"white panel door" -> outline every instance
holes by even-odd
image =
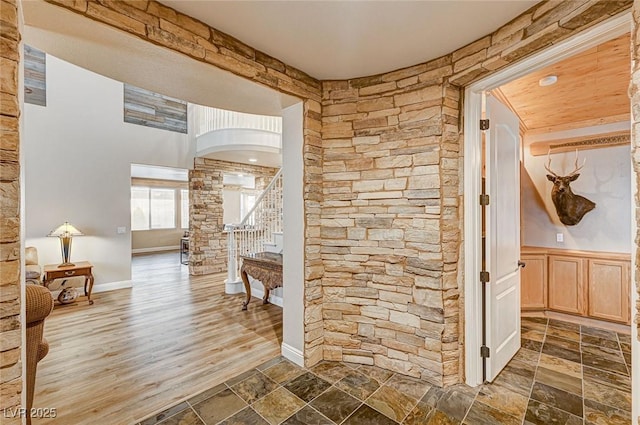
[[[493,97],[488,97],[486,105],[487,116],[490,120],[486,148],[486,171],[487,185],[490,201],[487,213],[487,265],[490,276],[486,294],[487,306],[487,345],[491,351],[487,362],[486,380],[492,381],[506,365],[520,348],[520,271],[518,263],[520,255],[520,223],[519,122],[515,114]]]

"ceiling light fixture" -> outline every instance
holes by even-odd
[[[249,158],[248,161],[254,163],[258,161],[256,158]]]
[[[539,80],[539,85],[540,87],[544,87],[549,86],[554,84],[558,81],[558,77],[555,75],[550,75],[545,77],[544,77]]]

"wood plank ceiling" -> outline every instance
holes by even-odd
[[[630,103],[627,91],[630,79],[630,35],[626,34],[514,81],[503,86],[499,89],[520,118],[525,134],[538,134],[630,120]],[[557,75],[558,83],[541,88],[538,83],[540,79],[550,75]]]

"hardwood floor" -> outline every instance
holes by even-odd
[[[94,294],[95,305],[90,306],[84,301],[72,306],[57,307],[45,323],[45,336],[50,344],[49,355],[38,365],[34,408],[57,408],[57,419],[34,419],[33,424],[132,424],[154,412],[161,410],[256,366],[280,354],[282,335],[282,310],[276,306],[252,302],[247,312],[241,311],[243,295],[224,295],[224,282],[226,275],[188,276],[188,267],[179,265],[178,253],[133,257],[133,288]]]

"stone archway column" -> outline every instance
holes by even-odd
[[[21,406],[22,376],[21,347],[22,343],[21,310],[21,298],[20,195],[20,144],[19,129],[20,117],[19,86],[20,44],[21,36],[18,4],[16,0],[1,0],[0,5],[0,200],[0,333],[0,368],[2,372],[0,379],[0,417],[3,424],[20,424],[21,420],[17,409]]]

